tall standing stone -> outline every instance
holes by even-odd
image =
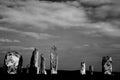
[[[90,75],[93,75],[94,69],[94,68],[91,64],[89,67],[89,71]]]
[[[56,50],[57,52],[57,50],[56,46],[54,46],[51,48],[52,50],[50,54],[50,64],[51,74],[57,74],[58,64],[58,56]]]
[[[106,56],[102,58],[102,70],[103,74],[107,75],[111,75],[112,73],[112,57]]]
[[[80,73],[82,75],[86,75],[86,66],[85,62],[81,62],[81,66]]]
[[[40,66],[40,74],[44,74],[47,75],[45,64],[45,58],[42,53],[40,56],[41,61]]]
[[[30,63],[30,74],[39,74],[39,67],[38,63],[39,59],[39,53],[38,49],[35,48],[32,54],[32,55]]]
[[[30,67],[29,63],[26,67],[26,74],[29,74],[29,69]]]
[[[8,74],[20,74],[22,70],[20,69],[22,69],[22,65],[23,61],[22,54],[21,56],[18,52],[14,51],[9,51],[11,52],[7,52],[4,59],[4,64],[5,72]]]

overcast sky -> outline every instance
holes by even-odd
[[[28,64],[29,64],[33,49],[35,47],[39,49],[39,52],[44,54],[46,58],[46,64],[48,69],[49,67],[49,61],[50,47],[54,45],[56,45],[58,49],[59,61],[59,69],[66,70],[75,70],[80,69],[80,63],[85,60],[87,67],[87,69],[90,64],[91,65],[95,66],[95,71],[100,71],[101,69],[101,62],[102,56],[111,56],[113,59],[113,70],[116,71],[120,71],[120,38],[120,21],[119,23],[120,15],[119,0],[86,0],[61,2],[57,2],[30,0],[21,1],[19,0],[15,2],[14,0],[8,1],[10,0],[1,0],[0,5],[0,52],[1,50],[0,59],[0,66],[2,66],[5,53],[5,51],[10,50],[15,50],[19,52],[23,55],[24,63],[24,67]]]

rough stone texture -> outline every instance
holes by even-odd
[[[50,54],[50,62],[51,74],[57,74],[58,62],[58,56],[56,52],[57,49],[54,45],[52,48],[52,52]]]
[[[81,68],[80,73],[81,75],[85,75],[86,73],[86,66],[85,62],[81,62]]]
[[[40,74],[44,74],[47,75],[45,64],[45,56],[44,58],[43,54],[40,55],[41,60],[40,67]]]
[[[8,74],[17,74],[21,73],[21,70],[23,61],[22,57],[18,52],[14,51],[9,51],[11,52],[7,52],[5,56],[4,63],[5,72]]]
[[[102,70],[103,74],[110,75],[112,74],[112,58],[108,56],[106,56],[102,58]]]

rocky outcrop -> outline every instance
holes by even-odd
[[[111,75],[112,73],[112,58],[108,56],[106,56],[102,58],[102,70],[103,74],[107,75]]]
[[[9,51],[11,52],[7,52],[4,59],[4,64],[5,72],[8,74],[20,74],[21,72],[22,65],[23,61],[22,57],[18,52],[14,51]]]

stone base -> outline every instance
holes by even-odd
[[[57,71],[53,70],[52,69],[51,74],[57,74]]]
[[[81,72],[81,75],[86,75],[86,73],[85,72]]]
[[[46,70],[43,71],[39,73],[42,74],[47,75],[47,74]]]

